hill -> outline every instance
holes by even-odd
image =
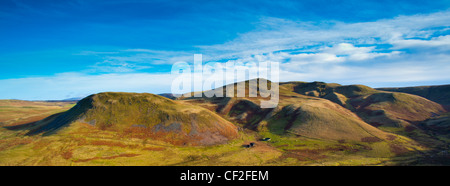
[[[394,92],[402,92],[417,95],[425,98],[435,102],[446,106],[450,106],[450,85],[440,85],[438,86],[422,86],[412,87],[392,88],[377,88],[377,90],[391,91]]]
[[[410,130],[416,128],[414,124],[425,120],[433,116],[445,113],[445,110],[442,105],[419,96],[405,93],[393,92],[378,90],[362,85],[349,85],[329,84],[321,82],[314,82],[310,83],[300,82],[289,82],[282,85],[288,87],[294,92],[304,95],[327,99],[340,105],[355,113],[366,122],[374,126],[379,126],[403,128]]]
[[[49,134],[74,122],[78,122],[87,123],[100,129],[116,131],[123,133],[131,133],[135,136],[139,134],[155,139],[170,141],[177,144],[210,145],[212,144],[223,143],[237,136],[237,130],[235,126],[226,120],[207,110],[193,105],[178,103],[163,97],[151,94],[125,93],[119,93],[107,92],[89,96],[81,100],[72,108],[66,112],[57,115],[47,119],[48,121],[41,124],[36,128],[30,131],[29,134],[36,134],[40,133]]]
[[[260,108],[262,97],[247,97],[194,97],[172,100],[158,95],[129,93],[109,92],[91,95],[81,100],[75,105],[64,102],[31,102],[12,100],[0,101],[0,165],[226,165],[230,166],[243,165],[436,165],[448,165],[449,117],[439,104],[419,96],[403,93],[378,90],[362,85],[343,85],[318,82],[286,82],[279,85],[279,104],[274,108]],[[246,148],[251,143],[255,146]]]
[[[329,140],[343,140],[364,141],[372,139],[375,140],[381,140],[386,139],[386,133],[366,123],[353,113],[345,108],[329,100],[320,98],[313,98],[309,96],[302,95],[289,89],[293,88],[281,83],[280,90],[280,97],[278,106],[273,109],[264,109],[260,108],[260,103],[261,97],[251,98],[252,97],[235,98],[219,98],[215,97],[211,98],[202,97],[198,98],[184,98],[185,101],[202,106],[218,113],[230,120],[241,124],[246,128],[257,131],[268,131],[275,134],[292,134],[305,137]],[[247,92],[248,94],[248,80],[247,83]]]
[[[179,97],[179,95],[175,95],[171,93],[164,93],[160,94],[157,95],[168,98],[174,100],[178,97]]]

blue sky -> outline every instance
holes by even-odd
[[[345,84],[363,84],[375,87],[405,86],[450,84],[450,1],[404,1],[400,0],[392,1],[336,1],[331,0],[281,1],[194,1],[94,0],[55,1],[49,0],[1,0],[0,8],[0,99],[23,99],[32,100],[61,99],[84,96],[103,91],[124,91],[157,93],[170,92],[171,77],[170,72],[172,63],[179,61],[193,62],[193,54],[202,54],[204,62],[213,61],[226,62],[230,60],[244,62],[269,60],[281,62],[280,81],[321,81]]]

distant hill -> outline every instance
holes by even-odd
[[[160,94],[157,95],[168,98],[174,100],[177,98],[174,94],[170,93],[164,93]]]
[[[450,85],[440,85],[438,86],[422,86],[412,87],[392,88],[378,88],[377,90],[391,91],[394,92],[402,92],[417,95],[426,98],[435,102],[443,105],[450,106]]]
[[[72,98],[68,98],[61,101],[78,101],[84,98],[82,97],[76,97]]]
[[[48,134],[74,122],[83,122],[104,130],[118,131],[132,133],[136,135],[145,135],[154,139],[159,139],[177,144],[211,145],[212,144],[223,143],[237,136],[237,130],[234,125],[212,112],[197,106],[174,102],[174,101],[160,96],[146,93],[142,94],[134,93],[118,93],[108,92],[91,95],[79,101],[73,108],[68,111],[52,117],[53,118],[47,118],[48,122],[33,130],[29,134],[43,133]]]
[[[71,98],[60,100],[31,100],[29,101],[40,102],[77,102],[81,100],[82,99],[83,99],[82,97],[78,97],[76,98]]]

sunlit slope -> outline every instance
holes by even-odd
[[[137,135],[145,136],[149,138],[165,140],[182,145],[188,144],[201,145],[209,145],[219,143],[223,143],[237,136],[237,130],[234,125],[212,112],[200,107],[188,104],[178,103],[172,100],[159,96],[151,94],[125,93],[120,93],[108,92],[92,95],[81,100],[78,104],[68,111],[50,119],[50,121],[31,131],[30,134],[36,134],[40,133],[49,134],[76,121],[86,123],[103,130],[108,130]]]
[[[380,140],[385,139],[387,134],[377,129],[363,121],[353,113],[338,105],[327,100],[302,100],[297,103],[283,107],[270,118],[267,121],[267,127],[272,131],[276,133],[280,131],[288,132],[300,136],[304,136],[312,138],[339,140],[353,140],[357,141]]]

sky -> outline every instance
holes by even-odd
[[[204,62],[238,62],[273,61],[280,62],[280,81],[319,81],[344,84],[362,84],[374,87],[393,87],[450,84],[450,0],[420,1],[408,0],[382,1],[349,0],[345,1],[331,0],[286,0],[268,1],[264,0],[250,1],[216,0],[212,1],[180,0],[78,0],[69,1],[57,0],[0,0],[0,99],[53,100],[82,97],[95,93],[109,91],[164,93],[170,92],[173,77],[170,73],[173,63],[183,61],[193,64],[194,54],[202,54]]]

